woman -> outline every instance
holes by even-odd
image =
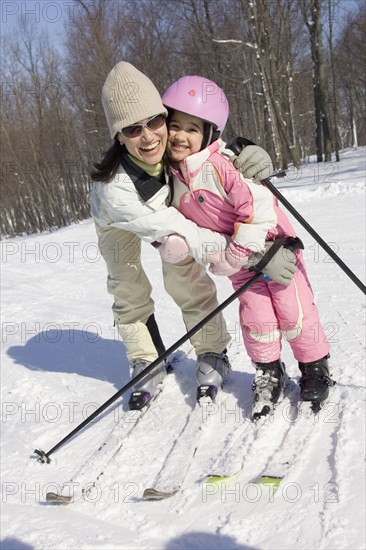
[[[227,239],[224,235],[200,228],[174,208],[167,205],[171,202],[168,172],[164,168],[163,158],[167,142],[166,111],[156,87],[148,78],[129,63],[119,62],[108,75],[102,90],[102,103],[113,143],[91,176],[94,182],[90,197],[91,213],[95,223],[101,253],[107,264],[108,278],[108,292],[114,296],[113,312],[116,325],[125,346],[133,377],[143,370],[163,352],[164,348],[154,316],[154,303],[151,297],[151,286],[141,264],[141,239],[156,246],[168,235],[178,234],[186,239],[191,255],[175,265],[162,262],[165,288],[180,308],[188,331],[218,305],[215,286],[204,268],[208,255],[226,249]],[[200,384],[205,379],[209,385],[214,371],[220,372],[223,380],[227,377],[230,367],[225,348],[230,340],[223,317],[220,313],[206,326],[194,335],[191,340],[197,355],[197,368],[201,373]],[[237,160],[242,172],[248,167],[249,175],[263,179],[271,174],[272,166],[268,155],[259,146],[245,150]],[[140,409],[150,400],[157,386],[166,373],[163,364],[140,382],[130,398],[129,407]]]

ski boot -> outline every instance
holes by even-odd
[[[322,404],[329,396],[329,388],[335,385],[335,380],[334,382],[330,376],[328,362],[329,354],[321,359],[316,361],[305,363],[299,362],[299,368],[302,375],[300,379],[300,397],[302,401],[313,402],[311,407],[314,413],[318,413],[321,408]]]
[[[160,365],[156,366],[144,379],[137,383],[136,387],[129,397],[129,410],[141,410],[151,399],[155,393],[157,387],[164,378],[167,373],[166,369],[165,360]],[[131,379],[135,377],[148,367],[150,363],[149,361],[142,359],[136,359],[130,367]]]
[[[254,406],[253,409],[253,420],[255,421],[271,412],[282,394],[285,386],[285,366],[280,359],[267,363],[261,363],[251,362],[257,371],[252,386]]]
[[[206,396],[214,402],[219,390],[227,379],[231,368],[228,358],[226,354],[226,349],[224,352],[220,353],[209,352],[198,355],[196,369],[197,391],[197,400],[199,401]]]

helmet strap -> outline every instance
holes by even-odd
[[[214,130],[216,131],[213,131],[212,135],[211,142],[212,143],[218,139],[219,139],[219,138],[221,134],[222,133],[218,130]]]
[[[207,144],[206,146],[210,145],[212,141],[213,130],[213,126],[211,123],[209,126],[209,132],[207,140]]]
[[[220,135],[220,131],[218,130],[214,130],[214,125],[207,122],[205,122],[204,125],[204,135],[202,143],[201,150],[205,149],[207,147],[212,143],[218,139]]]

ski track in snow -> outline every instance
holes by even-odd
[[[97,482],[97,490],[67,506],[45,504],[45,491],[57,489],[74,474],[127,412],[127,396],[118,401],[81,433],[52,455],[51,465],[42,465],[29,458],[35,448],[48,450],[129,380],[126,356],[111,321],[111,298],[105,291],[105,267],[97,251],[93,223],[89,220],[51,233],[2,241],[2,462],[2,549],[158,549],[351,549],[365,549],[364,517],[365,493],[364,437],[365,431],[365,301],[360,291],[296,221],[292,221],[305,245],[304,256],[326,334],[331,344],[331,368],[337,384],[316,420],[302,421],[296,418],[298,368],[288,345],[284,342],[283,357],[291,382],[290,393],[277,407],[273,417],[262,426],[253,426],[249,420],[251,388],[254,372],[242,345],[235,302],[224,312],[233,338],[228,351],[234,369],[221,397],[201,429],[196,453],[179,494],[162,502],[143,502],[142,493],[154,480],[195,404],[194,355],[188,342],[184,345],[174,373],[168,377],[154,408],[123,443],[122,449]],[[364,283],[365,279],[365,148],[343,151],[341,163],[305,165],[301,171],[275,183],[286,197]],[[151,281],[159,326],[168,347],[185,332],[179,312],[163,288],[159,255],[144,244],[145,267]],[[239,476],[216,488],[202,484],[203,477],[212,471],[218,456],[234,444],[239,451],[236,463],[246,460]],[[291,468],[271,500],[268,488],[252,484],[288,447]],[[102,454],[95,456],[95,464],[80,478],[83,485],[105,466]],[[232,292],[228,279],[216,278],[220,302]],[[255,498],[259,486],[261,498]]]

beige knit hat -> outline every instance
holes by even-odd
[[[162,113],[167,115],[167,110],[163,105],[158,91],[150,79],[128,62],[118,62],[108,75],[102,90],[102,102],[112,140],[120,130],[125,127],[145,119]]]

